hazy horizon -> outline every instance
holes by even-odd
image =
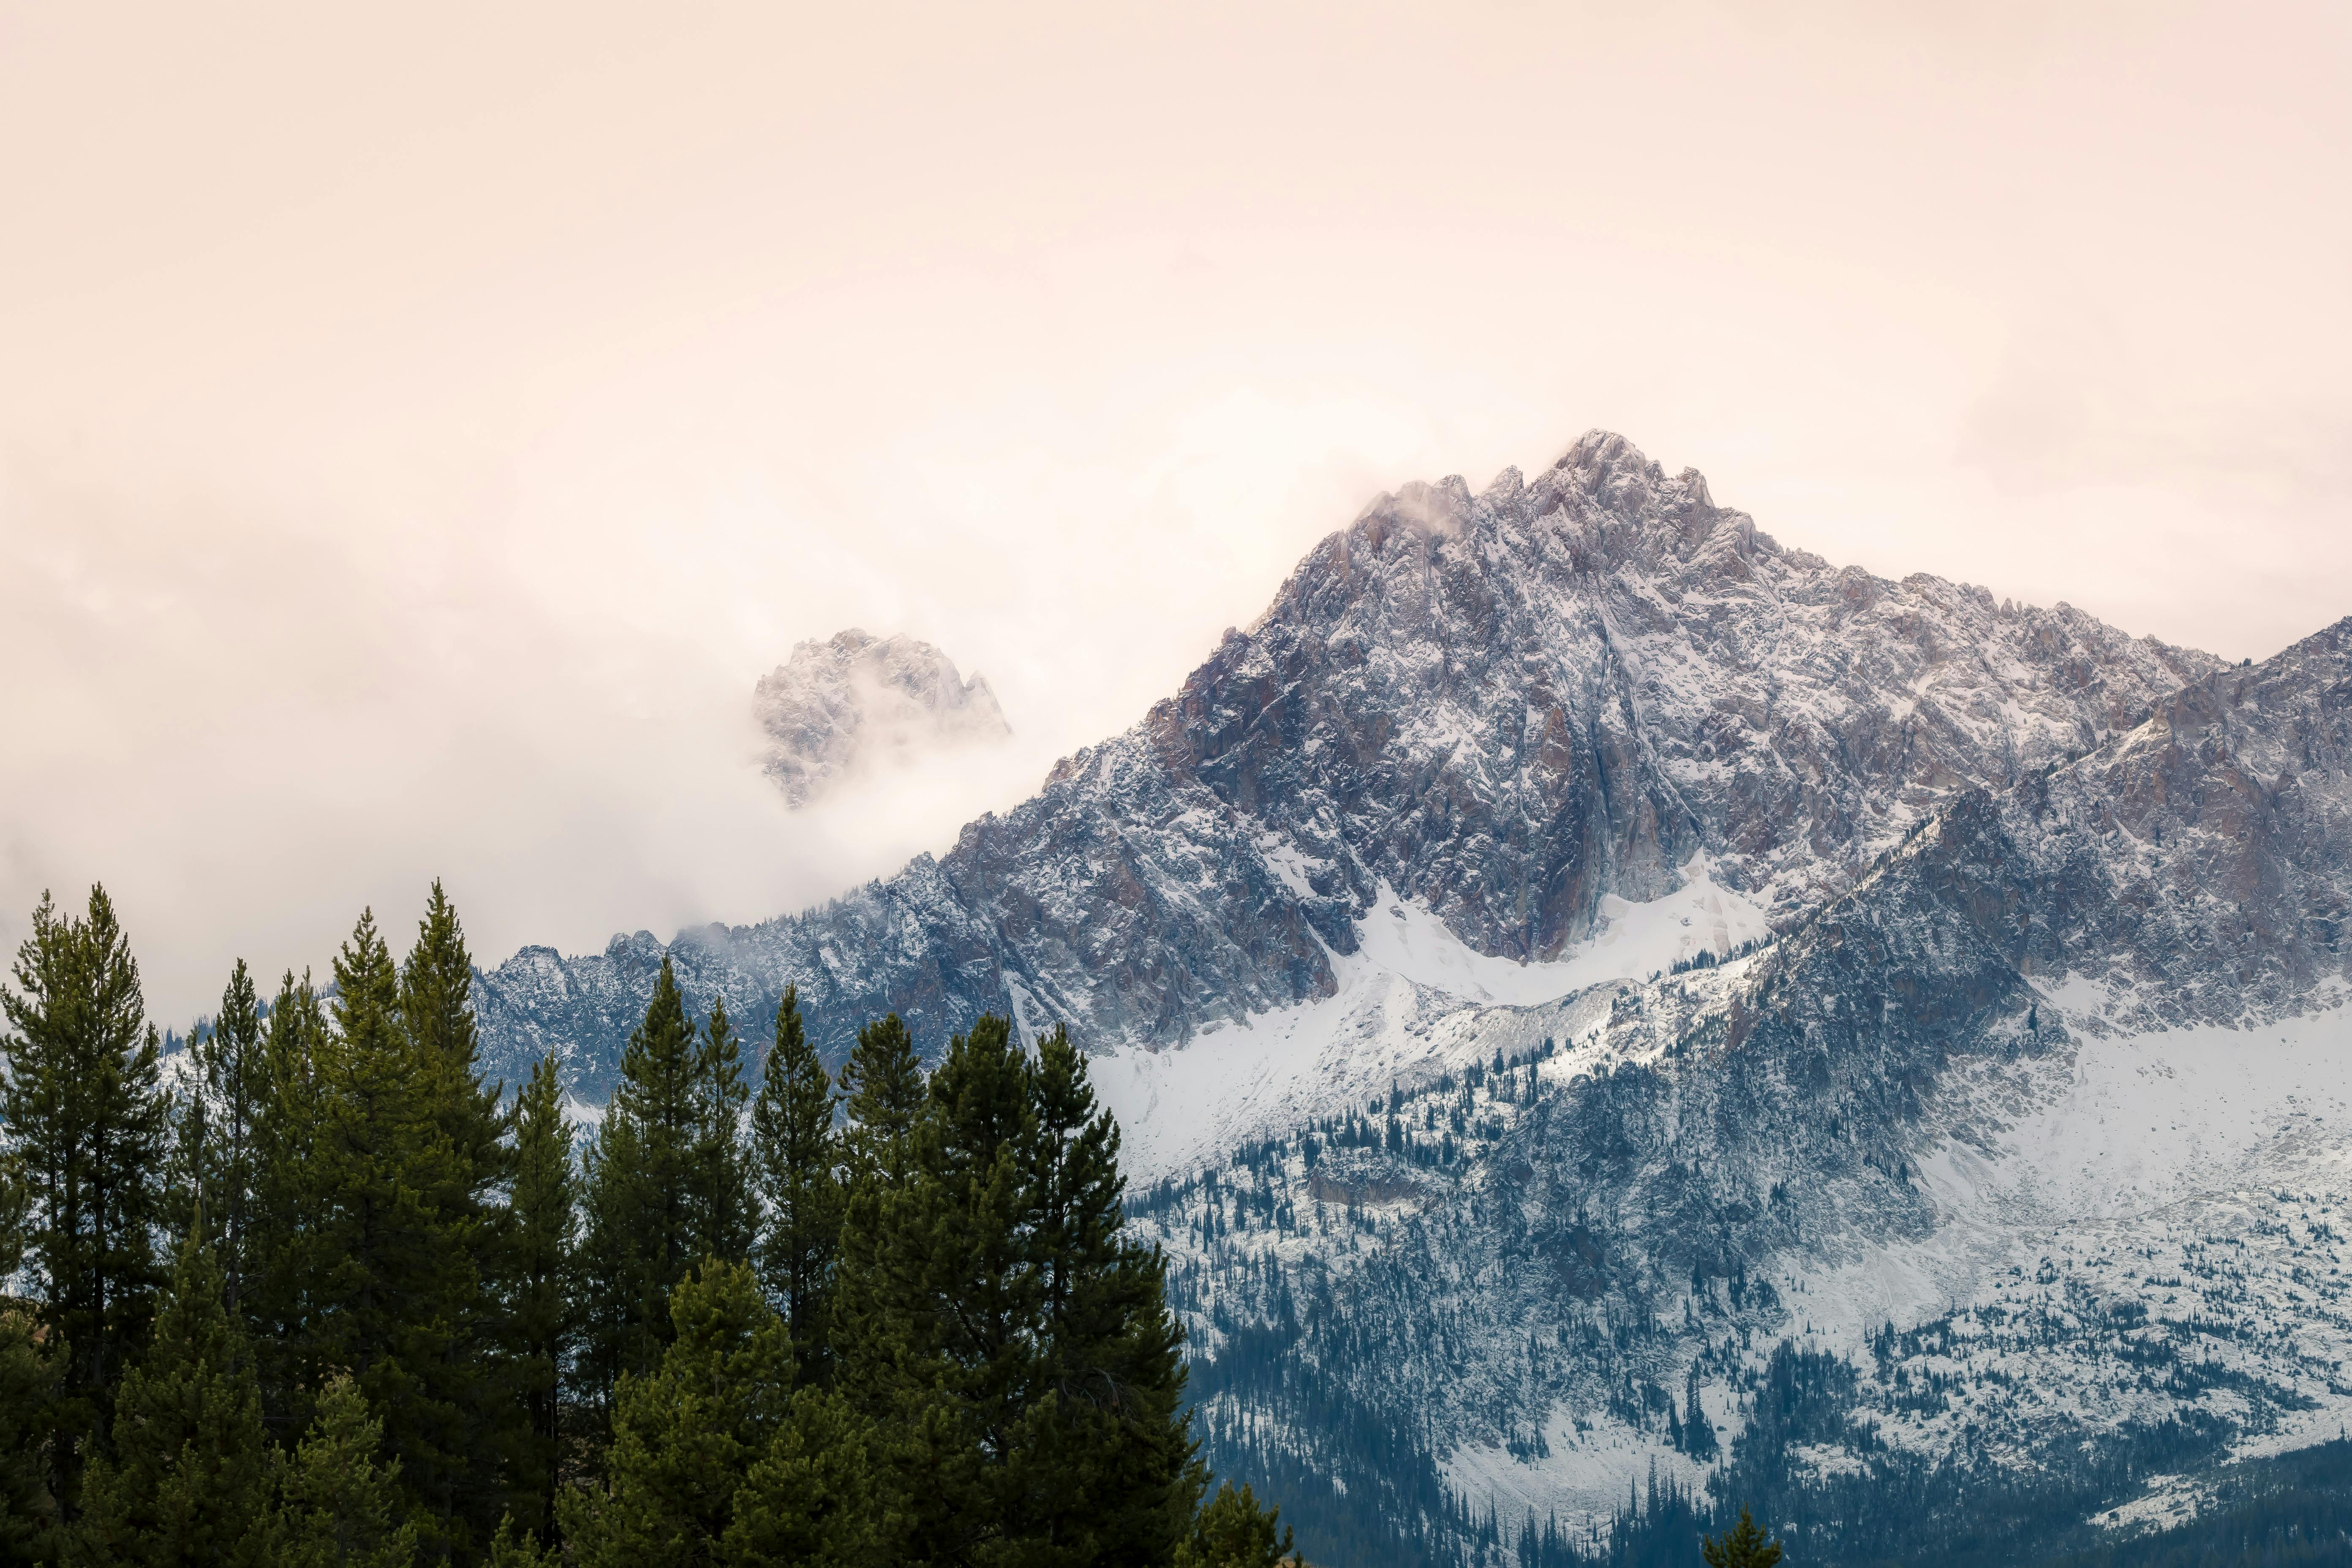
[[[424,6],[367,19],[285,6],[54,8],[0,3],[0,942],[12,952],[43,886],[68,903],[102,878],[122,906],[160,1019],[206,1011],[234,955],[267,973],[325,963],[362,903],[404,935],[437,874],[488,964],[527,941],[595,949],[614,931],[762,919],[831,894],[1027,793],[1055,757],[1123,729],[1267,599],[1314,542],[1402,482],[1546,465],[1588,427],[1616,429],[1789,545],[1895,577],[1926,571],[2225,656],[2260,658],[2351,612],[2352,15],[2327,5],[1557,7],[1257,6],[795,10]],[[854,626],[920,637],[992,684],[1017,741],[967,770],[795,816],[751,764],[751,687],[797,643]]]

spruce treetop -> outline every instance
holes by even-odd
[[[1772,1568],[1780,1562],[1783,1552],[1780,1541],[1769,1539],[1766,1531],[1756,1525],[1747,1506],[1742,1506],[1737,1526],[1719,1538],[1701,1537],[1702,1555],[1707,1568]]]
[[[853,1175],[895,1182],[905,1176],[908,1139],[925,1102],[925,1077],[909,1032],[896,1013],[863,1026],[839,1077],[849,1123],[845,1150]]]

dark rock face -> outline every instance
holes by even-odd
[[[2043,988],[2074,977],[2098,983],[2110,1000],[2079,1026],[2103,1035],[2208,1025],[2239,1029],[2340,1003],[2352,983],[2352,947],[2342,913],[2352,900],[2352,618],[2255,667],[2214,671],[2165,700],[2148,721],[2077,762],[2036,773],[2009,791],[1963,790],[1884,855],[1854,889],[1811,914],[1697,1006],[1678,1014],[1655,984],[1653,1004],[1611,1022],[1639,1067],[1577,1080],[1538,1107],[1520,1136],[1525,1156],[1545,1177],[1552,1211],[1619,1215],[1621,1239],[1659,1279],[1687,1279],[1862,1234],[1874,1242],[1933,1228],[1933,1206],[1906,1173],[1948,1139],[1979,1137],[1982,1110],[1958,1088],[1955,1069],[2063,1057],[2076,1042]]]
[[[2021,935],[2025,973],[2085,974],[2117,992],[2110,1013],[2118,1026],[2147,1028],[2188,1022],[2251,1023],[2296,1011],[2320,981],[2343,974],[2352,900],[2352,620],[2343,621],[2259,665],[2218,670],[2167,697],[2147,723],[2074,766],[2026,781],[2000,802],[2016,863],[2039,878],[2046,924]]]
[[[1234,636],[1135,729],[1059,763],[1034,799],[967,826],[954,848],[820,909],[751,927],[682,932],[671,948],[692,997],[723,994],[751,1026],[794,982],[826,1050],[837,1057],[864,1018],[896,1009],[929,1049],[985,1009],[1066,1020],[1090,1041],[1177,1045],[1206,1026],[1326,994],[1381,885],[1426,904],[1479,953],[1547,960],[1589,933],[1605,894],[1641,901],[1671,890],[1694,856],[1707,856],[1719,880],[1793,917],[1843,888],[1940,801],[1967,787],[2003,787],[2133,726],[2218,660],[2121,634],[2076,611],[2018,608],[1928,576],[1890,583],[1775,545],[1746,515],[1717,507],[1696,471],[1669,478],[1618,437],[1593,434],[1530,483],[1510,470],[1475,498],[1455,479],[1383,498],[1309,554],[1255,626]],[[584,958],[530,949],[482,976],[477,995],[490,1059],[509,1072],[549,1048],[566,1055],[581,1091],[600,1096],[648,976],[642,932]]]

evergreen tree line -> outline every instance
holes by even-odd
[[[333,962],[331,992],[287,972],[268,1005],[240,961],[212,1018],[167,1065],[124,933],[102,888],[77,916],[42,900],[1,996],[0,1270],[18,1293],[0,1301],[0,1563],[404,1565],[914,1564],[1270,1566],[1290,1555],[1289,1533],[1245,1489],[1211,1488],[1191,1438],[1181,1331],[1166,1306],[1161,1257],[1124,1235],[1117,1126],[1095,1103],[1083,1057],[1059,1029],[1026,1051],[1003,1018],[982,1017],[928,1074],[896,1016],[866,1026],[836,1081],[812,1048],[788,988],[763,1062],[751,1060],[721,1003],[694,1017],[666,961],[594,1133],[578,1148],[551,1057],[510,1097],[480,1071],[463,930],[438,883],[402,961],[364,913]]]

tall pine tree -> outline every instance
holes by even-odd
[[[1028,1075],[1031,1113],[1024,1162],[1027,1197],[1025,1230],[1041,1281],[1038,1385],[1030,1432],[1034,1461],[1047,1479],[1034,1505],[1047,1521],[1055,1540],[1088,1539],[1108,1562],[1157,1562],[1182,1534],[1198,1500],[1180,1329],[1164,1303],[1164,1263],[1158,1250],[1124,1238],[1117,1121],[1096,1103],[1084,1058],[1059,1026],[1041,1040]]]
[[[221,1264],[194,1228],[189,1234],[145,1352],[124,1375],[115,1404],[112,1456],[93,1461],[87,1481],[85,1515],[78,1533],[88,1555],[97,1563],[163,1568],[266,1563],[273,1457],[263,1430],[258,1391],[244,1337],[226,1308]]]
[[[908,1031],[895,1013],[862,1026],[838,1080],[848,1122],[838,1134],[840,1223],[820,1327],[825,1373],[839,1381],[849,1360],[847,1398],[859,1417],[885,1435],[876,1458],[893,1472],[893,1486],[911,1495],[926,1487],[918,1452],[907,1436],[919,1429],[932,1433],[931,1447],[953,1454],[963,1446],[960,1433],[940,1431],[956,1421],[952,1394],[927,1400],[908,1384],[906,1363],[892,1363],[906,1335],[904,1301],[914,1287],[889,1278],[884,1246],[887,1205],[905,1192],[912,1164],[915,1129],[925,1112],[929,1089]],[[913,1519],[901,1519],[898,1534],[913,1531]]]
[[[109,897],[94,885],[82,918],[63,917],[45,895],[14,966],[15,988],[0,985],[5,1079],[0,1086],[0,1114],[28,1186],[30,1253],[40,1278],[43,1327],[62,1350],[49,1488],[68,1522],[78,1513],[80,1462],[88,1437],[100,1449],[111,1425],[113,1390],[146,1332],[161,1276],[152,1240],[165,1201],[159,1175],[167,1146],[171,1107],[160,1083],[160,1048],[155,1030],[145,1023],[138,971]]]
[[[213,1021],[189,1046],[194,1077],[190,1094],[203,1119],[204,1135],[194,1173],[197,1195],[211,1242],[222,1262],[225,1300],[232,1316],[241,1310],[245,1286],[251,1274],[250,1222],[257,1178],[256,1126],[266,1089],[261,1016],[256,989],[244,960],[236,961]]]
[[[508,1315],[515,1386],[525,1418],[525,1435],[512,1463],[509,1506],[520,1527],[540,1541],[551,1540],[562,1439],[561,1380],[577,1336],[572,1305],[578,1200],[572,1160],[572,1131],[564,1113],[556,1059],[542,1058],[517,1100],[512,1199],[513,1243]]]
[[[698,1040],[666,955],[643,1021],[625,1046],[617,1084],[585,1160],[583,1194],[585,1232],[582,1253],[585,1321],[582,1362],[585,1394],[597,1407],[607,1410],[620,1373],[651,1372],[669,1337],[668,1295],[696,1259],[699,1146],[705,1104],[697,1091]]]
[[[326,1366],[320,1315],[324,1310],[332,1229],[325,1163],[319,1157],[331,1089],[325,1070],[333,1051],[325,1008],[307,972],[299,982],[289,970],[284,975],[262,1032],[259,1092],[253,1134],[254,1195],[247,1224],[251,1275],[241,1290],[240,1303],[259,1366],[266,1420],[280,1443],[291,1444],[310,1422],[311,1394]]]
[[[506,1505],[499,1456],[510,1455],[528,1440],[521,1410],[511,1396],[500,1354],[505,1331],[498,1311],[503,1277],[514,1265],[511,1209],[505,1201],[514,1167],[501,1085],[483,1082],[470,996],[471,963],[457,914],[436,879],[415,944],[401,968],[397,1011],[419,1098],[423,1147],[411,1161],[421,1184],[436,1256],[426,1261],[418,1279],[446,1327],[411,1370],[435,1414],[430,1454],[398,1443],[407,1478],[436,1520],[435,1548],[471,1557],[487,1542]]]
[[[28,1306],[0,1297],[0,1564],[9,1568],[43,1560],[51,1555],[54,1500],[48,1489],[58,1366],[54,1342],[45,1339]],[[0,1279],[12,1279],[23,1263],[28,1195],[14,1156],[0,1156]]]
[[[454,1154],[436,1135],[427,1086],[400,1016],[398,972],[369,911],[363,914],[335,961],[334,1037],[327,1055],[325,1110],[315,1161],[325,1189],[329,1245],[316,1335],[328,1364],[347,1367],[383,1423],[385,1441],[412,1494],[427,1490],[447,1468],[462,1461],[455,1411],[434,1396],[429,1370],[462,1342],[450,1310],[464,1283],[454,1276],[461,1259],[442,1231],[433,1198],[450,1183]]]
[[[744,1078],[740,1040],[720,998],[714,1001],[695,1064],[699,1115],[696,1135],[695,1257],[740,1262],[751,1255],[756,1230],[750,1168],[742,1135],[743,1112],[749,1091]]]
[[[809,1040],[798,1009],[796,988],[788,984],[778,1010],[773,1041],[751,1111],[752,1146],[765,1221],[758,1255],[770,1298],[780,1304],[793,1342],[798,1380],[806,1385],[828,1382],[830,1358],[826,1342],[834,1268],[839,1247],[844,1205],[835,1121],[837,1100],[831,1079]]]
[[[672,1298],[675,1338],[650,1375],[624,1374],[619,1385],[605,1485],[594,1490],[566,1493],[561,1508],[564,1534],[582,1568],[696,1568],[714,1562],[733,1519],[737,1494],[782,1423],[791,1393],[792,1363],[787,1333],[746,1265],[713,1261],[679,1284]]]
[[[379,1417],[410,1507],[432,1555],[470,1558],[487,1541],[499,1511],[491,1426],[502,1412],[481,1280],[491,1216],[483,1212],[484,1162],[495,1176],[499,1153],[484,1154],[467,1131],[482,1094],[470,1071],[471,1022],[446,973],[404,981],[369,914],[363,914],[335,962],[334,1026],[320,1074],[323,1108],[311,1161],[324,1219],[319,1288],[307,1335],[324,1366],[348,1368]],[[431,918],[411,969],[445,969],[463,960],[455,934],[436,956]]]
[[[1199,1487],[1181,1400],[1181,1335],[1164,1304],[1159,1256],[1120,1237],[1116,1128],[1095,1106],[1082,1058],[1058,1031],[1030,1063],[1002,1018],[985,1017],[952,1046],[929,1084],[928,1104],[907,1142],[907,1179],[871,1203],[861,1194],[845,1250],[838,1317],[843,1387],[871,1417],[901,1434],[889,1458],[910,1515],[909,1555],[936,1562],[1004,1560],[1169,1563],[1187,1533]]]

